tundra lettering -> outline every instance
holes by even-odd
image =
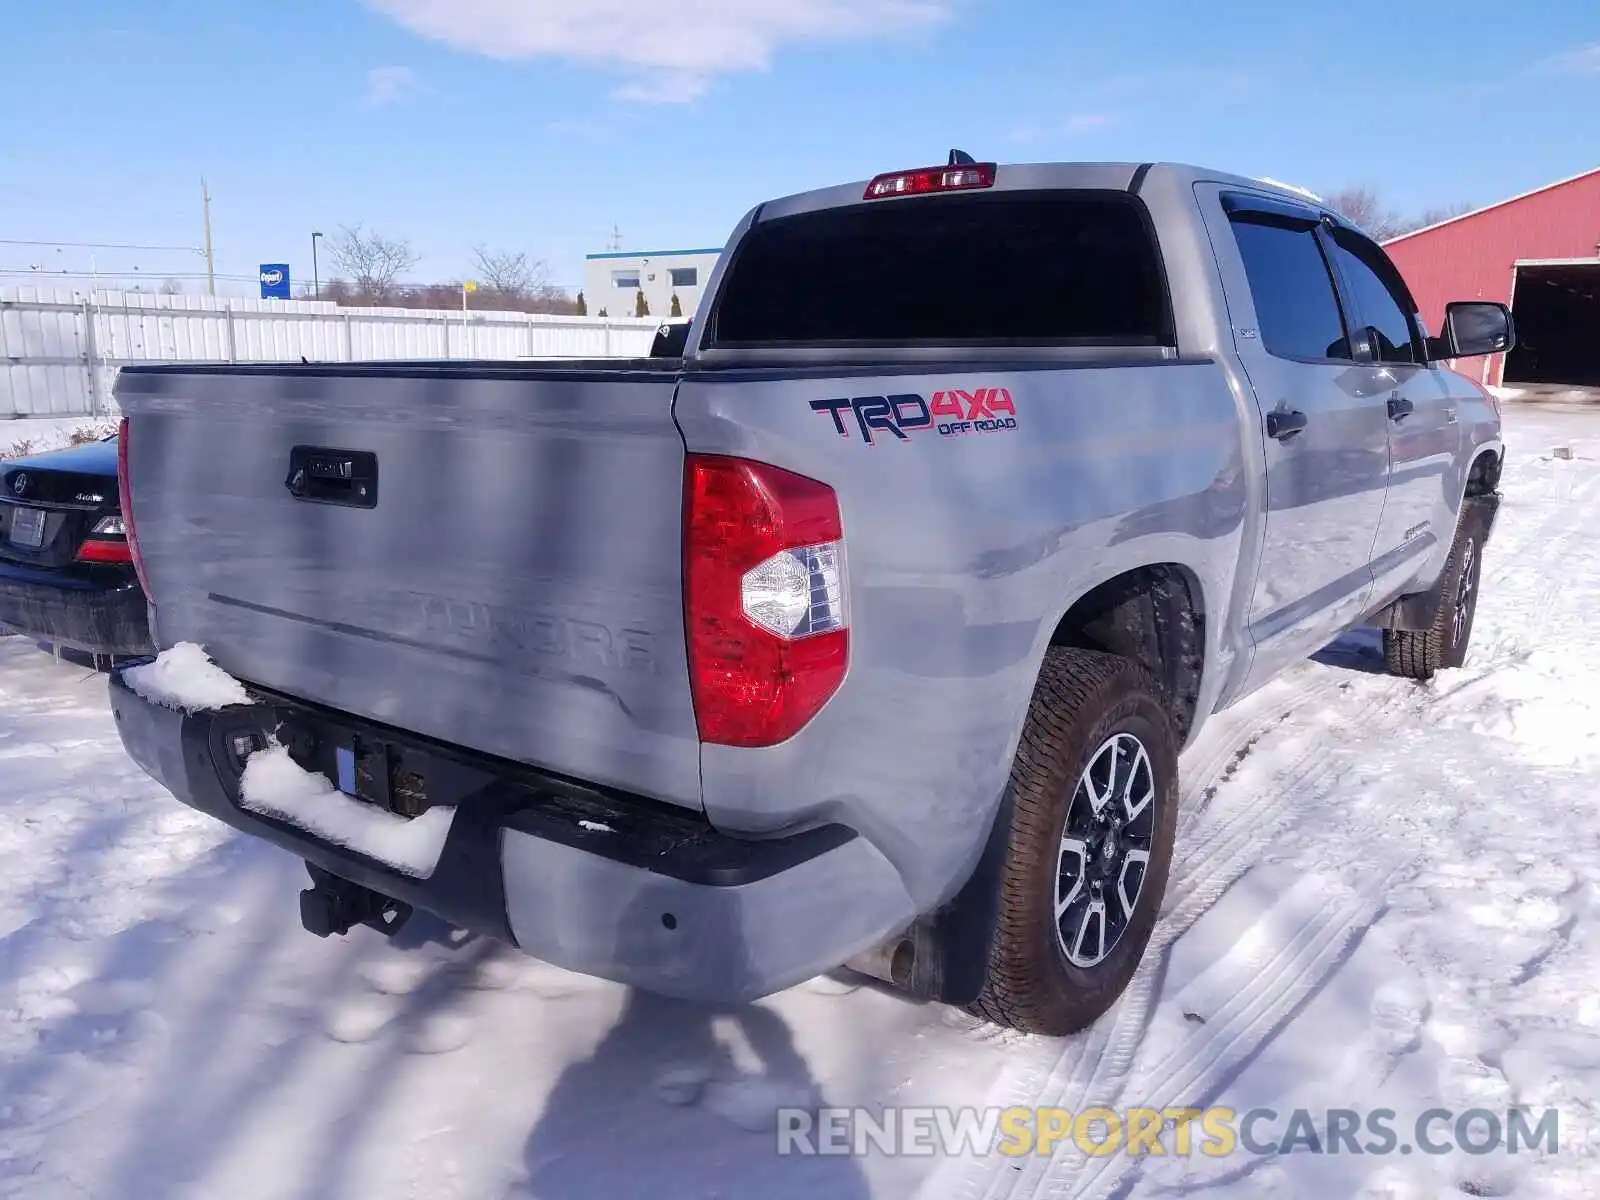
[[[429,633],[448,636],[471,647],[497,652],[524,651],[541,656],[647,672],[653,669],[651,634],[632,629],[613,630],[596,622],[416,593]]]

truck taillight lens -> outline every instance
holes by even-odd
[[[125,534],[126,548],[147,601],[151,598],[151,592],[138,546],[134,513],[132,505],[128,465],[129,445],[129,420],[125,415],[120,422],[118,436],[118,481],[119,503]]]
[[[742,747],[772,746],[793,736],[814,717],[843,681],[848,661],[847,593],[840,513],[835,492],[824,484],[769,465],[729,457],[689,455],[685,480],[685,587],[688,648],[694,706],[702,741]]]

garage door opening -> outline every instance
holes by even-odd
[[[1589,263],[1517,266],[1512,308],[1516,323],[1518,344],[1507,357],[1503,382],[1600,387],[1600,260]]]

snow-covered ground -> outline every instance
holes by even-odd
[[[298,929],[299,863],[177,806],[122,756],[99,677],[0,638],[0,1194],[34,1197],[726,1197],[1359,1196],[1592,1196],[1600,1193],[1600,1158],[1579,1142],[1600,1092],[1600,413],[1510,408],[1504,508],[1488,555],[1470,665],[1421,686],[1382,676],[1372,636],[1352,635],[1215,721],[1183,761],[1185,808],[1168,904],[1153,953],[1122,1003],[1091,1032],[1064,1041],[1005,1035],[938,1007],[910,1004],[846,976],[822,978],[758,1005],[721,1011],[630,993],[413,920],[395,946],[371,931],[322,942]],[[771,1124],[776,1105],[867,1105],[1086,1105],[1394,1109],[1401,1130],[1426,1110],[1557,1105],[1563,1114],[1561,1153],[1084,1158],[1068,1140],[1054,1157],[778,1157]]]
[[[0,421],[0,460],[63,448],[72,443],[75,436],[79,441],[107,435],[116,431],[116,417],[79,415],[67,417],[29,418]]]

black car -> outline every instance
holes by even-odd
[[[114,656],[153,653],[145,601],[125,538],[118,493],[118,438],[114,435],[104,440],[0,462],[0,626],[63,650]]]

